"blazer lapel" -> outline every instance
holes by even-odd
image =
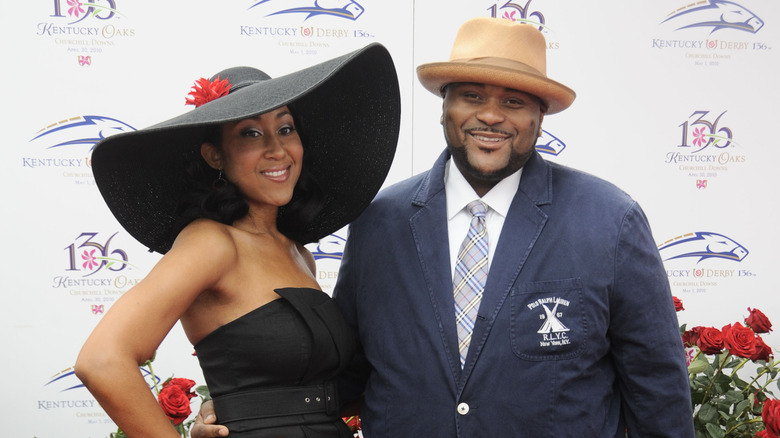
[[[445,151],[438,159],[413,199],[413,204],[421,208],[411,217],[409,222],[416,245],[418,259],[421,266],[427,291],[436,317],[444,348],[444,353],[453,373],[453,382],[459,381],[461,372],[455,318],[449,250],[446,211],[446,199],[443,182],[444,166],[449,156]]]
[[[464,386],[486,341],[495,320],[547,220],[547,215],[537,206],[551,202],[551,177],[549,165],[536,152],[524,168],[519,188],[512,202],[503,226],[491,264],[485,289],[480,306],[461,382],[461,388]]]

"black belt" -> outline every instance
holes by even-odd
[[[222,396],[214,398],[215,409],[218,420],[221,424],[239,420],[258,419],[303,414],[324,413],[330,416],[338,416],[339,410],[336,386],[335,382],[326,382],[318,385],[268,389],[261,389]]]

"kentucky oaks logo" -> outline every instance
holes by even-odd
[[[62,249],[64,253],[62,256],[64,273],[56,275],[51,279],[51,287],[59,296],[61,290],[70,297],[78,300],[83,303],[92,315],[101,315],[106,311],[107,307],[127,290],[139,282],[140,279],[127,272],[136,268],[129,260],[128,252],[121,247],[116,246],[115,239],[119,233],[115,233],[106,238],[101,236],[96,232],[82,232],[66,246]]]
[[[76,59],[80,67],[90,66],[94,60],[93,57],[102,54],[104,50],[115,46],[115,40],[135,37],[135,29],[116,25],[116,19],[121,15],[114,0],[95,0],[91,2],[83,2],[79,0],[53,0],[49,20],[39,22],[36,26],[36,35],[40,37],[51,37],[57,47],[62,47],[76,55],[72,59]]]
[[[76,24],[88,18],[88,17],[100,20],[108,20],[118,14],[115,0],[95,0],[95,2],[84,3],[79,0],[54,0],[53,5],[53,13],[50,17],[61,18],[65,18],[72,21],[67,24]]]
[[[524,5],[509,2],[504,2],[493,4],[489,9],[492,18],[501,18],[532,25],[536,27],[541,31],[545,28],[545,18],[541,11],[532,10],[530,6],[532,0],[528,0]]]
[[[730,166],[746,163],[747,157],[739,151],[738,144],[735,140],[734,130],[727,124],[725,118],[727,111],[716,113],[705,110],[698,110],[693,112],[678,125],[680,142],[672,150],[665,153],[665,163],[674,166],[686,175],[695,179],[696,189],[706,189],[709,180],[729,170]]]
[[[125,269],[129,265],[127,252],[120,248],[111,248],[111,242],[118,233],[114,233],[103,244],[98,238],[98,233],[92,232],[83,232],[72,243],[64,248],[67,254],[67,272],[85,272],[84,277],[89,277],[99,272],[104,269],[113,272],[119,272]]]

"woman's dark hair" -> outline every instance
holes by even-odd
[[[227,180],[223,183],[215,184],[214,182],[219,176],[219,172],[212,168],[197,153],[197,157],[189,162],[186,168],[190,189],[177,206],[178,226],[179,231],[195,219],[206,218],[229,225],[247,214],[249,207],[237,186]],[[278,229],[286,236],[297,241],[297,236],[305,230],[320,211],[324,203],[324,197],[321,189],[314,176],[309,170],[305,158],[300,177],[295,187],[291,201],[279,210],[285,214],[285,220],[277,223]],[[206,128],[204,140],[211,143],[221,149],[221,125],[213,125]]]

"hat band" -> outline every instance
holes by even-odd
[[[234,84],[230,89],[230,93],[232,93],[238,90],[257,83],[261,81],[255,80],[250,80],[248,81],[244,81],[237,84]]]
[[[478,64],[480,65],[498,67],[532,74],[546,78],[546,74],[542,73],[537,69],[525,63],[501,57],[477,57],[475,58],[471,58],[451,59],[450,62],[453,63]]]

